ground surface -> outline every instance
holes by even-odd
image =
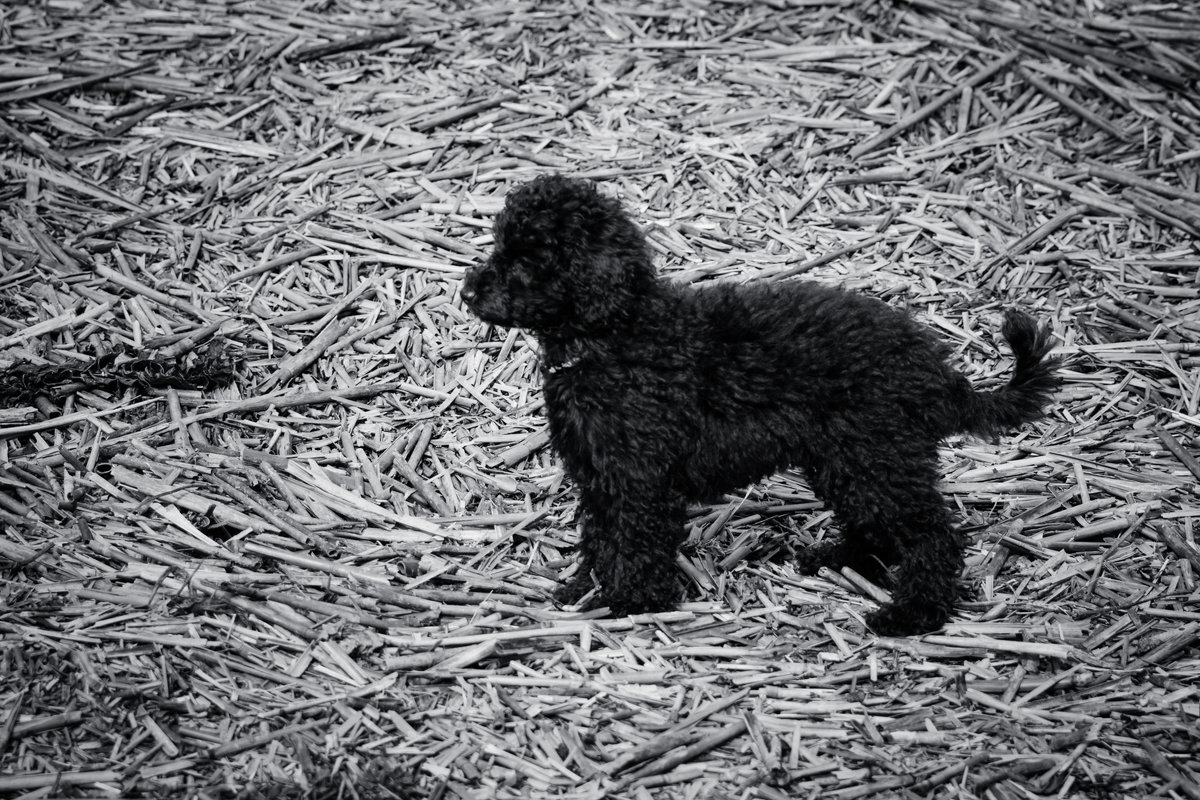
[[[0,796],[495,798],[1199,797],[1200,617],[1198,602],[1200,271],[1200,27],[1190,3],[852,1],[613,3],[156,2],[51,0],[0,7]],[[907,307],[946,336],[974,381],[1002,381],[1010,362],[995,333],[1001,309],[1016,303],[1051,323],[1070,365],[1050,418],[997,442],[954,440],[945,447],[946,494],[972,541],[965,602],[944,632],[915,639],[879,640],[860,623],[873,601],[841,576],[801,577],[769,553],[830,534],[829,519],[797,477],[783,474],[693,514],[684,562],[696,598],[673,613],[611,621],[553,608],[546,595],[571,567],[574,497],[546,443],[532,342],[472,320],[458,297],[462,269],[488,252],[490,221],[508,186],[550,168],[599,178],[645,220],[665,271],[680,280],[810,278],[849,285]]]

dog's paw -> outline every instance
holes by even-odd
[[[827,541],[801,549],[795,550],[794,565],[799,574],[814,575],[824,566],[837,571],[847,563],[846,555],[841,541]]]
[[[610,598],[605,604],[610,610],[611,617],[622,617],[640,614],[647,614],[672,610],[676,604],[672,601],[658,596],[645,596],[636,598],[616,599]]]
[[[609,617],[618,617],[672,610],[679,599],[683,586],[676,580],[658,581],[648,580],[635,587],[620,587],[616,592],[608,591],[606,587],[598,585],[591,575],[577,573],[561,585],[552,595],[554,602],[560,606],[576,606],[578,611],[591,611],[607,607]]]
[[[589,575],[577,574],[560,585],[552,594],[553,601],[560,606],[577,605],[586,600],[588,608],[596,606],[596,592],[598,588]]]
[[[879,636],[911,636],[934,632],[941,628],[948,619],[949,613],[945,608],[932,604],[912,604],[902,605],[890,604],[866,616],[866,625]]]

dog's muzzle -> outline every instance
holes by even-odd
[[[464,276],[461,292],[462,298],[474,312],[480,297],[481,285],[481,275],[488,265],[484,264],[473,267],[467,270]]]
[[[475,315],[486,322],[503,325],[509,324],[508,312],[503,299],[497,291],[495,270],[489,263],[485,262],[470,269],[465,273],[461,294],[466,305]]]

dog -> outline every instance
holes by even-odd
[[[1049,332],[1021,311],[1007,311],[1001,329],[1016,358],[1008,385],[993,391],[978,391],[948,363],[950,348],[904,312],[859,293],[799,280],[682,284],[659,277],[644,234],[618,200],[605,196],[589,181],[554,174],[540,176],[510,192],[494,224],[494,252],[466,273],[460,294],[471,311],[488,324],[527,329],[541,344],[545,407],[553,445],[580,494],[579,570],[555,595],[568,605],[595,591],[592,604],[619,615],[668,609],[681,598],[682,574],[676,565],[688,504],[710,499],[784,469],[797,468],[833,513],[842,537],[802,550],[797,562],[801,571],[849,567],[891,589],[892,601],[866,617],[868,625],[880,635],[909,635],[938,630],[953,612],[965,548],[939,489],[939,442],[957,432],[989,437],[1041,417],[1059,382]]]

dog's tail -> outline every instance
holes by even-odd
[[[1000,389],[992,391],[972,391],[961,408],[961,431],[985,437],[994,437],[1005,431],[1041,417],[1045,406],[1061,382],[1057,372],[1062,359],[1046,357],[1053,346],[1049,331],[1024,312],[1009,309],[1004,318],[1002,333],[1015,354],[1015,371],[1008,384]]]

